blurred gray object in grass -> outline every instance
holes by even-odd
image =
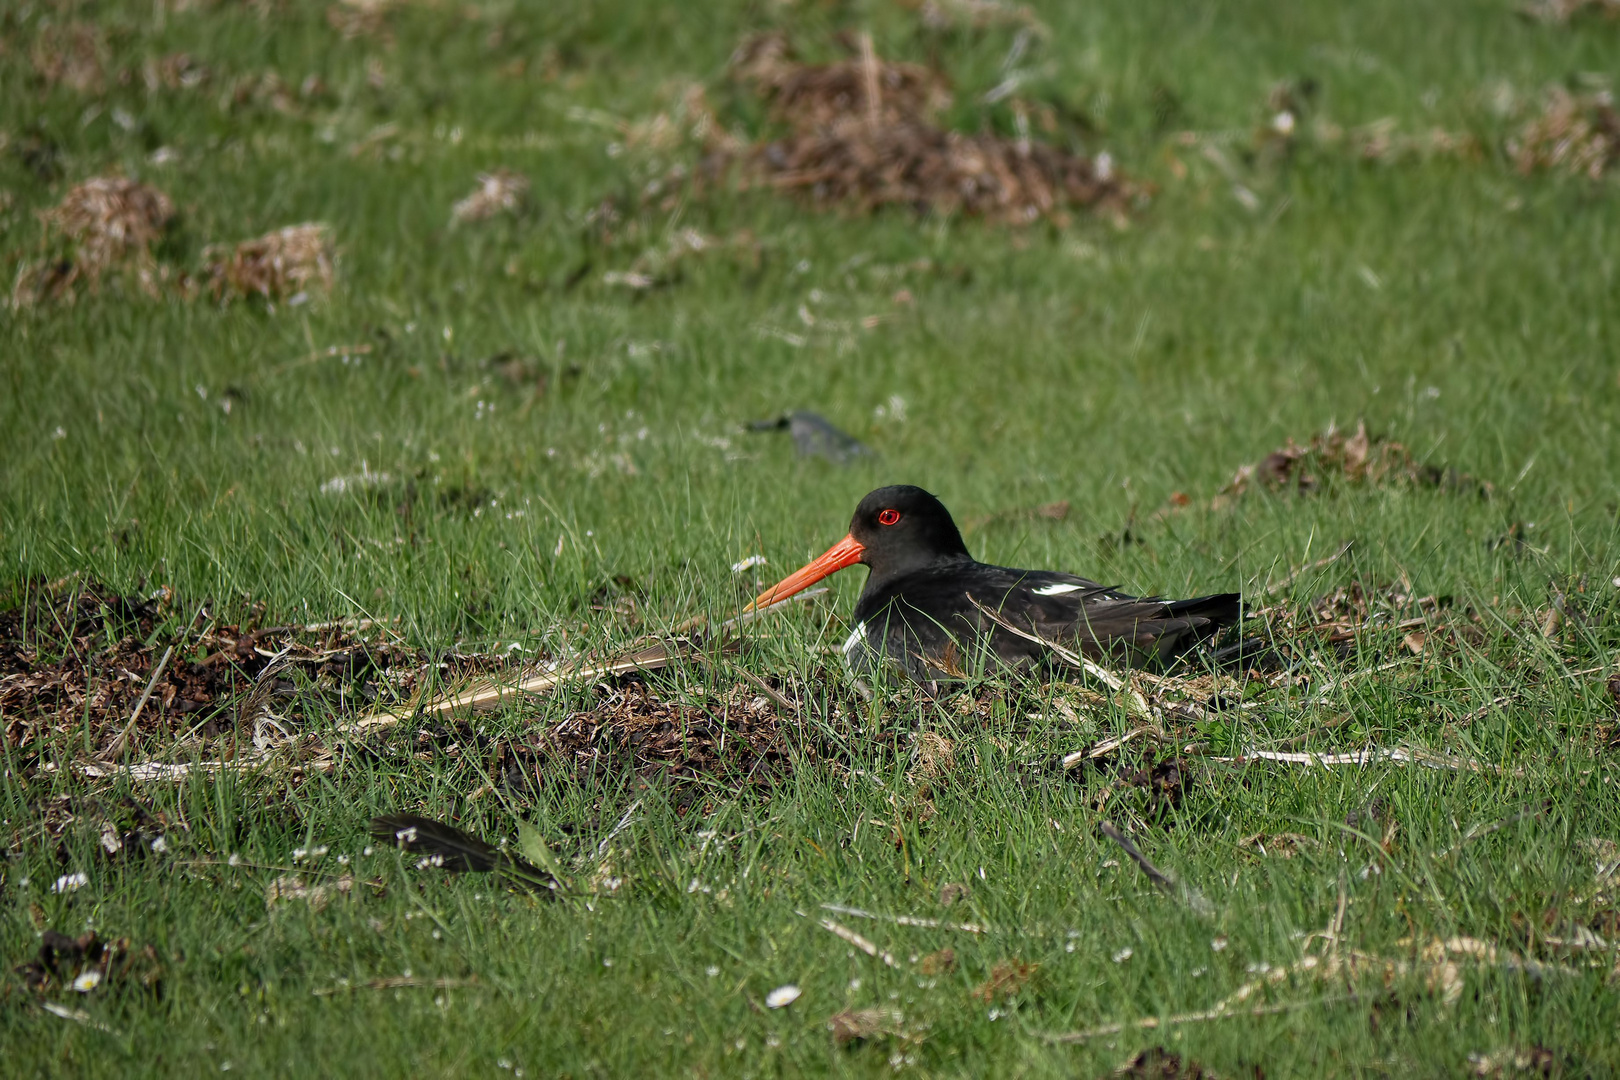
[[[813,412],[798,410],[776,419],[753,421],[748,426],[751,431],[770,431],[786,429],[790,432],[798,455],[802,457],[819,456],[840,465],[847,465],[859,456],[877,456],[871,448],[833,425],[823,417]]]

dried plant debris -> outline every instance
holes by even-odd
[[[104,32],[98,27],[82,21],[44,26],[29,49],[29,59],[36,77],[48,88],[63,87],[81,94],[97,94],[105,88],[108,45]]]
[[[1119,176],[1108,158],[1088,159],[1028,138],[1008,139],[991,134],[968,135],[939,128],[934,119],[951,98],[944,79],[927,68],[879,59],[865,37],[857,57],[823,65],[797,63],[785,37],[773,33],[748,40],[733,57],[734,74],[768,102],[774,119],[791,129],[786,137],[754,147],[748,156],[752,170],[768,187],[800,193],[819,205],[844,204],[867,212],[888,205],[978,215],[1008,223],[1025,224],[1044,218],[1063,221],[1069,206],[1100,207],[1121,215],[1143,191]]]
[[[1471,1075],[1484,1078],[1535,1077],[1553,1077],[1565,1075],[1566,1058],[1547,1047],[1537,1045],[1523,1048],[1508,1047],[1491,1052],[1475,1052],[1468,1055],[1468,1062]]]
[[[819,414],[803,410],[797,410],[776,419],[750,422],[748,429],[757,432],[787,430],[791,435],[797,455],[801,457],[820,457],[839,465],[848,465],[858,457],[874,455],[871,448],[838,428]]]
[[[111,269],[133,267],[146,290],[154,293],[157,270],[151,247],[164,235],[175,215],[174,203],[160,189],[123,177],[94,177],[71,188],[59,203],[41,216],[48,230],[60,235],[69,245],[62,256],[23,270],[14,293],[14,303],[20,306],[44,299],[71,299],[80,282],[94,289]]]
[[[307,905],[310,910],[318,912],[325,909],[333,899],[346,897],[352,892],[355,882],[352,874],[345,873],[330,881],[322,882],[309,881],[299,874],[288,874],[275,879],[266,889],[266,910],[273,910],[279,905],[283,906],[295,902]]]
[[[1402,443],[1383,437],[1369,435],[1363,422],[1352,435],[1332,425],[1302,446],[1289,439],[1286,444],[1255,463],[1243,465],[1208,504],[1211,511],[1226,508],[1256,488],[1314,494],[1341,482],[1374,486],[1403,484],[1479,494],[1488,497],[1494,492],[1494,486],[1457,469],[1420,463]],[[1192,503],[1190,497],[1174,492],[1158,514],[1174,514]]]
[[[125,938],[105,942],[92,931],[76,939],[50,929],[45,929],[37,956],[14,969],[30,992],[47,996],[67,991],[82,993],[104,993],[130,988],[156,994],[162,989],[162,967],[155,949],[150,945],[135,947]]]
[[[864,1041],[903,1033],[903,1015],[899,1010],[884,1008],[846,1009],[828,1018],[827,1024],[835,1044],[841,1047],[857,1041]]]
[[[605,699],[589,712],[578,712],[544,732],[546,749],[560,757],[560,763],[582,777],[608,770],[619,774],[627,764],[643,778],[676,781],[715,777],[757,788],[769,787],[790,769],[790,750],[814,753],[813,748],[789,743],[788,725],[781,724],[769,700],[746,687],[734,687],[706,706],[663,701],[644,684],[632,683],[604,689]]]
[[[390,44],[392,37],[387,21],[390,13],[397,5],[398,0],[340,0],[327,9],[326,16],[328,24],[346,40],[362,37],[377,37]]]
[[[988,1005],[999,998],[1015,996],[1029,983],[1039,969],[1039,965],[1014,959],[995,963],[987,979],[973,990],[971,997]]]
[[[1507,150],[1520,172],[1557,171],[1599,179],[1620,164],[1620,115],[1609,92],[1573,93],[1561,87],[1554,87],[1548,91],[1542,111],[1525,125],[1508,143]]]
[[[1552,24],[1566,24],[1576,18],[1591,15],[1612,19],[1620,19],[1620,0],[1536,0],[1519,8],[1520,13],[1531,19]]]
[[[452,209],[452,222],[457,224],[483,221],[501,214],[516,214],[523,205],[530,187],[530,181],[524,175],[503,168],[487,173],[480,173],[477,178],[478,186],[469,195],[455,203]]]
[[[1154,1046],[1133,1055],[1114,1069],[1110,1076],[1133,1080],[1218,1080],[1218,1075],[1193,1059],[1182,1057],[1160,1046]]]
[[[371,640],[363,637],[364,625],[272,625],[255,628],[212,622],[201,609],[180,610],[165,591],[145,598],[125,596],[94,583],[73,581],[30,589],[24,604],[0,613],[0,723],[6,743],[25,772],[38,768],[62,739],[88,741],[97,752],[111,746],[132,720],[130,745],[149,744],[160,735],[170,746],[191,747],[222,737],[281,739],[277,731],[297,733],[316,717],[369,707],[376,701],[408,698],[427,670],[427,658],[391,642],[373,626]],[[246,711],[258,689],[263,704],[258,716]],[[161,657],[172,643],[178,656],[159,669]],[[178,658],[201,655],[195,662]]]
[[[329,226],[319,223],[305,223],[279,229],[228,248],[222,245],[211,246],[205,254],[211,291],[216,299],[225,300],[235,297],[261,296],[267,300],[288,299],[316,290],[329,291],[335,280],[335,256]]]

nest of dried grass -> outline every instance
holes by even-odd
[[[774,118],[792,129],[787,137],[754,147],[747,156],[754,171],[768,186],[799,192],[819,204],[847,204],[868,211],[891,203],[944,212],[962,212],[1020,225],[1045,217],[1061,220],[1066,206],[1101,207],[1122,213],[1141,191],[1116,174],[1107,159],[1089,159],[1028,138],[1009,139],[992,134],[970,135],[941,129],[933,118],[950,102],[949,88],[938,74],[920,66],[881,60],[863,36],[856,58],[815,66],[794,61],[786,38],[769,34],[746,42],[734,57],[734,74],[768,101]]]
[[[290,297],[313,289],[330,290],[335,278],[335,255],[329,227],[323,223],[304,223],[286,227],[240,243],[231,248],[221,245],[212,246],[205,252],[210,288],[216,299],[227,300],[233,297],[260,296],[268,300]]]
[[[1598,179],[1620,162],[1620,116],[1609,93],[1574,94],[1560,87],[1550,89],[1542,112],[1526,124],[1507,146],[1515,164],[1522,173],[1551,170]]]

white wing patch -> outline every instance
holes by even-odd
[[[867,635],[864,621],[857,624],[841,647],[841,651],[847,659],[856,647],[865,643]]]
[[[1032,590],[1034,595],[1047,596],[1059,595],[1081,590],[1083,586],[1071,583],[1059,583]]]

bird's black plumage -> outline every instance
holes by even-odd
[[[556,891],[558,884],[552,875],[454,826],[414,814],[400,813],[373,818],[369,831],[375,840],[397,847],[406,852],[423,856],[436,867],[455,872],[495,872],[514,883],[535,891]]]
[[[825,555],[761,596],[756,604],[774,602],[847,564],[860,561],[871,569],[855,609],[844,655],[859,672],[892,661],[917,680],[957,677],[996,664],[1019,668],[1050,663],[1054,645],[1099,660],[1156,665],[1168,664],[1240,618],[1240,595],[1231,592],[1181,601],[1132,596],[1088,579],[1057,572],[1013,569],[977,562],[969,553],[948,511],[937,498],[917,486],[882,487],[866,496],[855,511],[848,536]]]

